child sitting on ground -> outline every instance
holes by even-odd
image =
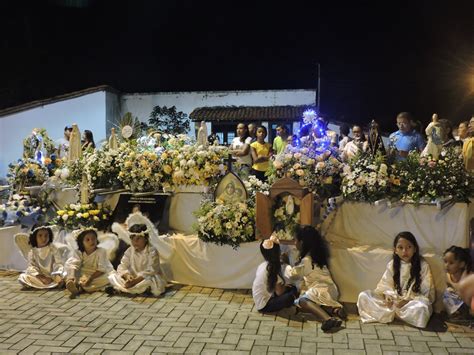
[[[32,247],[28,254],[28,266],[25,272],[19,275],[18,281],[26,288],[43,289],[49,289],[64,286],[63,280],[66,276],[63,264],[62,256],[60,252],[53,243],[53,232],[50,226],[40,226],[32,231],[29,237],[29,246]]]
[[[295,301],[296,305],[306,312],[311,313],[323,320],[321,328],[324,332],[340,327],[342,323],[347,317],[342,305],[337,300],[339,295],[337,287],[332,278],[328,268],[329,260],[329,253],[327,245],[325,241],[320,234],[313,226],[307,225],[302,225],[297,228],[295,236],[296,246],[299,252],[299,260],[296,266],[292,267],[289,265],[286,266],[285,275],[289,280],[295,280],[302,279],[301,290],[305,292]]]
[[[459,283],[464,279],[471,274],[471,257],[469,248],[463,248],[455,246],[452,246],[444,252],[443,257],[447,274],[447,288],[443,294],[443,303],[450,319],[455,320],[467,319],[469,316],[469,306],[465,304],[458,292]]]
[[[145,224],[135,224],[129,227],[130,240],[132,245],[125,251],[117,270],[109,275],[109,281],[113,287],[109,287],[105,290],[108,294],[112,294],[116,291],[133,294],[142,294],[150,291],[154,296],[158,296],[165,291],[166,281],[161,270],[159,254],[155,247],[150,244],[149,236],[149,232]]]
[[[395,316],[409,324],[419,328],[425,328],[432,314],[432,305],[435,295],[432,277],[429,265],[421,256],[418,244],[412,233],[408,232],[401,232],[396,237],[393,244],[393,259],[388,264],[386,270],[374,291],[370,290],[364,291],[359,294],[357,305],[361,319],[363,323],[373,322],[388,323],[393,321]]]
[[[109,284],[107,276],[114,269],[108,258],[106,250],[98,246],[98,237],[96,229],[86,229],[79,232],[76,237],[78,249],[73,256],[69,258],[66,264],[67,276],[66,287],[70,293],[70,297],[74,298],[83,291],[88,293],[103,290]]]
[[[276,312],[284,308],[291,307],[297,295],[296,287],[290,285],[286,285],[283,277],[280,259],[280,247],[278,238],[272,235],[269,239],[264,240],[260,245],[260,249],[265,261],[258,266],[252,289],[252,294],[255,304],[257,310],[264,313],[269,312]]]

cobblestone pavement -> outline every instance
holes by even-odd
[[[320,323],[301,314],[295,315],[294,309],[275,315],[261,315],[255,311],[250,291],[213,289],[189,286],[172,286],[162,298],[108,296],[103,293],[83,295],[71,301],[63,290],[49,291],[21,291],[14,273],[0,272],[0,354],[33,353],[143,354],[152,353],[228,354],[304,353],[323,354],[435,354],[462,353],[474,354],[474,332],[468,327],[449,325],[448,332],[440,333],[424,331],[401,324],[383,325],[361,325],[356,315],[351,315],[341,331],[331,334],[324,334],[320,329]]]

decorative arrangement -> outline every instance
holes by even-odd
[[[13,194],[5,204],[0,204],[0,226],[9,226],[19,224],[26,226],[31,227],[44,218],[44,213],[46,212],[46,208],[40,207],[34,199],[27,195]]]
[[[15,191],[19,192],[23,190],[23,188],[31,186],[35,186],[43,184],[49,176],[48,170],[44,165],[37,161],[33,159],[20,159],[15,163],[9,164],[9,171],[7,175],[8,180],[9,184],[13,186]]]
[[[109,222],[110,214],[109,210],[101,208],[94,204],[68,204],[64,209],[56,211],[57,217],[52,222],[51,224],[56,224],[63,227],[68,230],[71,230],[88,227],[94,227],[99,229],[105,223]]]

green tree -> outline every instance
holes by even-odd
[[[149,124],[154,127],[158,130],[165,133],[174,134],[180,134],[189,132],[190,124],[188,115],[181,111],[177,111],[175,105],[169,108],[165,106],[155,106],[152,111],[150,115]]]

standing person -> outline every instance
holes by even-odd
[[[92,131],[88,130],[84,130],[82,137],[83,144],[82,145],[82,149],[83,151],[88,150],[92,150],[96,148],[95,144]]]
[[[389,153],[394,156],[396,160],[401,160],[405,159],[408,155],[409,151],[416,150],[420,152],[424,149],[425,143],[420,133],[419,133],[412,128],[412,115],[407,112],[401,112],[396,119],[399,130],[391,134],[389,137],[390,144],[389,145]]]
[[[463,156],[465,167],[465,169],[469,171],[473,171],[474,169],[474,115],[469,122],[468,129],[467,137],[464,142],[463,145]]]
[[[255,142],[258,139],[256,138],[257,124],[255,123],[251,123],[248,125],[248,129],[249,135],[251,139],[251,143]]]
[[[368,143],[364,135],[360,126],[354,125],[352,128],[353,139],[346,144],[341,154],[342,160],[344,161],[348,161],[355,157],[358,153],[362,152],[366,152],[368,149]]]
[[[395,316],[409,324],[419,328],[425,328],[432,314],[432,304],[435,298],[435,291],[432,276],[429,265],[422,257],[415,237],[409,232],[400,232],[393,241],[393,259],[388,264],[386,270],[374,291],[370,290],[364,291],[359,294],[357,305],[362,322],[367,323],[371,322],[388,323],[393,321]]]
[[[284,308],[291,307],[297,295],[297,291],[295,287],[290,285],[285,284],[280,259],[280,247],[278,238],[272,235],[269,239],[262,241],[260,245],[260,250],[265,261],[258,266],[252,288],[252,294],[256,307],[259,312],[276,312]]]
[[[252,143],[251,144],[251,152],[254,164],[252,166],[251,174],[256,176],[260,181],[266,181],[267,177],[264,175],[270,166],[269,161],[272,154],[272,148],[270,144],[265,142],[265,138],[267,135],[267,129],[263,126],[259,126],[257,129],[257,141]]]
[[[296,247],[299,252],[299,260],[294,267],[287,265],[285,270],[285,277],[290,280],[302,280],[302,284],[301,288],[302,294],[295,302],[298,307],[305,311],[313,314],[323,320],[321,328],[324,332],[336,328],[338,328],[347,317],[342,305],[337,300],[339,295],[337,287],[332,278],[328,268],[329,264],[329,252],[327,244],[320,234],[313,226],[307,225],[302,225],[297,228],[295,236]],[[287,264],[289,260],[282,260]],[[286,255],[283,259],[288,259]]]
[[[243,123],[239,123],[237,126],[237,137],[234,138],[232,142],[229,150],[232,155],[236,160],[235,167],[237,174],[243,179],[247,179],[249,174],[252,163],[251,148],[250,150],[251,139],[249,136],[247,126]]]
[[[285,125],[281,124],[279,124],[276,129],[276,134],[278,135],[274,138],[273,143],[273,151],[276,155],[281,153],[285,150],[287,143],[288,133]]]
[[[350,128],[348,124],[344,123],[340,126],[339,149],[340,153],[341,151],[341,154],[346,144],[352,140],[349,136]]]
[[[69,146],[70,135],[72,131],[72,126],[66,126],[64,129],[64,136],[57,141],[58,146],[57,147],[57,153],[59,158],[63,158],[67,157]]]
[[[464,121],[460,123],[458,127],[458,134],[457,139],[463,142],[468,138],[468,133],[469,121]]]

